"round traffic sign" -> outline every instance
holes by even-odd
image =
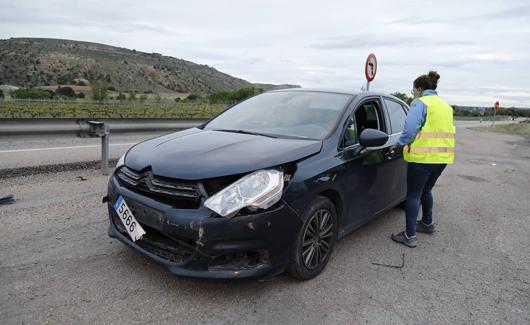
[[[498,111],[500,109],[500,105],[499,101],[496,101],[494,105],[496,111]]]
[[[375,54],[371,53],[370,53],[366,60],[365,69],[365,75],[368,82],[371,82],[375,77],[377,70],[377,62]]]

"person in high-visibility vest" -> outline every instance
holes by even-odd
[[[435,231],[432,215],[433,203],[432,190],[437,180],[447,165],[454,163],[455,129],[453,121],[453,109],[437,95],[436,88],[440,77],[438,73],[431,70],[428,74],[418,77],[413,84],[413,92],[414,98],[407,116],[403,131],[396,145],[391,147],[391,151],[402,149],[404,158],[408,163],[407,175],[406,222],[406,230],[396,234],[392,234],[391,239],[409,247],[416,247],[417,243],[416,231],[431,234]],[[420,204],[422,208],[422,220],[417,220]]]

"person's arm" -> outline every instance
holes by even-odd
[[[411,107],[407,115],[405,122],[404,128],[400,137],[397,142],[396,146],[402,147],[413,142],[417,134],[425,122],[426,116],[426,107],[424,103],[420,100],[415,99],[411,104]]]

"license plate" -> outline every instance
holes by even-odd
[[[118,215],[126,230],[131,238],[133,242],[142,238],[145,233],[145,231],[134,217],[130,209],[125,201],[121,195],[120,195],[114,205],[114,208]]]

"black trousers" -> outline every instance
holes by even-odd
[[[438,178],[442,173],[446,166],[446,164],[434,164],[408,163],[407,170],[407,188],[406,211],[406,230],[407,236],[416,236],[416,222],[419,211],[420,204],[421,204],[423,213],[422,220],[425,224],[432,224],[432,217],[433,201],[432,190]]]

